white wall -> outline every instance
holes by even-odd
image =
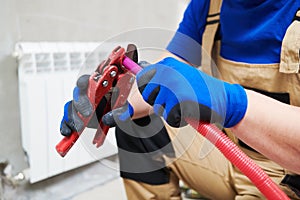
[[[0,125],[1,129],[0,134],[0,159],[8,159],[13,166],[13,170],[17,172],[27,167],[27,164],[24,159],[24,154],[21,144],[18,94],[17,71],[17,64],[15,59],[11,55],[13,51],[15,43],[19,41],[100,41],[105,40],[122,32],[131,30],[136,28],[151,27],[159,27],[165,29],[176,30],[182,15],[183,10],[188,0],[105,0],[0,0],[0,88]]]

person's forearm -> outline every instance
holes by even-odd
[[[277,101],[252,91],[247,91],[248,101],[248,107],[245,116],[239,124],[232,128],[232,130],[236,136],[252,147],[266,156],[289,170],[300,173],[300,147],[299,143],[300,133],[300,108],[281,103]]]
[[[140,118],[148,115],[152,113],[153,113],[153,108],[146,102],[144,100],[141,94],[138,89],[136,81],[133,85],[132,90],[131,88],[130,94],[127,100],[132,105],[134,110],[134,115],[131,117],[134,119]]]

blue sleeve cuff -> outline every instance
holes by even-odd
[[[201,44],[200,44],[192,38],[184,34],[177,31],[167,47],[167,50],[179,57],[194,65],[198,66],[201,65],[201,56],[202,48]]]

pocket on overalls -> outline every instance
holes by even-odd
[[[279,69],[280,72],[285,73],[299,73],[300,55],[300,10],[298,10],[292,23],[288,28],[284,37],[282,44],[281,55],[281,59]]]

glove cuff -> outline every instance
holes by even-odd
[[[225,87],[227,95],[227,108],[225,121],[224,126],[225,128],[229,128],[234,126],[240,122],[243,118],[246,112],[248,103],[247,95],[245,90],[241,85],[237,84],[226,84]]]

